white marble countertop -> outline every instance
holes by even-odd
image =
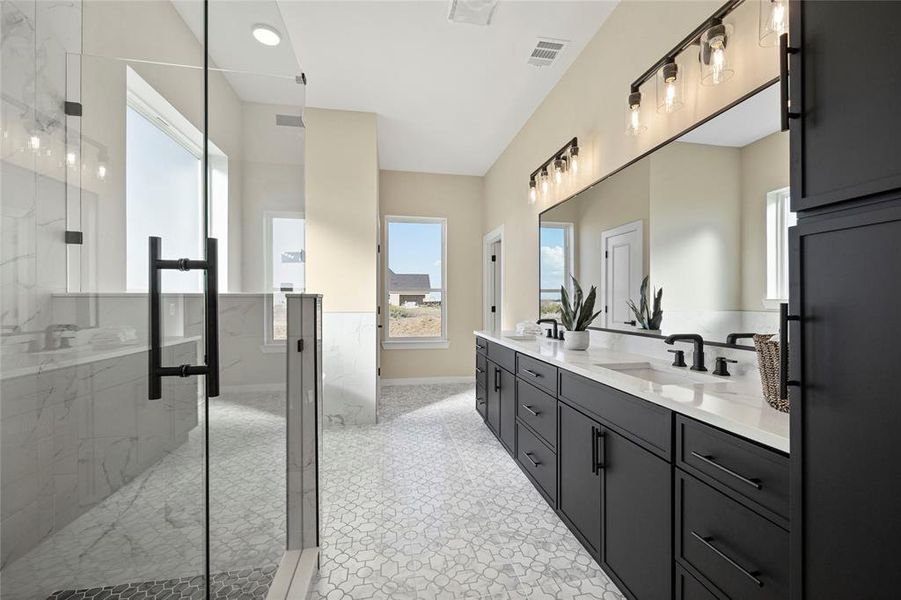
[[[789,453],[789,415],[771,408],[764,399],[758,382],[731,380],[672,366],[667,362],[655,358],[592,347],[585,351],[565,351],[562,342],[544,338],[522,339],[511,332],[474,331],[476,335],[540,360],[693,418],[786,453]],[[627,363],[647,363],[659,373],[683,380],[676,383],[659,383],[622,373],[609,368]]]
[[[17,377],[37,374],[84,364],[117,358],[149,350],[149,346],[143,343],[134,343],[101,350],[94,350],[89,346],[85,346],[49,351],[26,353],[4,358],[3,363],[4,368],[0,379],[11,379]],[[166,347],[201,341],[201,336],[164,338],[161,346]],[[10,366],[17,359],[27,358],[29,363]]]

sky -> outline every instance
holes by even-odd
[[[393,222],[388,224],[388,258],[389,268],[397,274],[420,274],[425,273],[430,276],[430,283],[432,288],[440,288],[442,271],[441,261],[442,255],[442,243],[441,239],[442,225],[438,223],[413,223]]]
[[[540,276],[542,289],[557,289],[563,284],[565,263],[564,256],[564,230],[560,228],[540,228]]]

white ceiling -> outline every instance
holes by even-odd
[[[484,174],[548,93],[615,6],[616,1],[500,0],[491,25],[484,27],[450,23],[447,19],[448,1],[317,1],[277,0],[287,31],[308,79],[307,106],[374,112],[378,115],[379,159],[383,169],[478,175]],[[553,66],[539,69],[526,64],[537,37],[561,38],[570,42]]]
[[[678,141],[721,146],[743,147],[780,130],[780,101],[778,84],[774,84],[757,94],[682,136]]]

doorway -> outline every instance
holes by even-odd
[[[504,263],[503,240],[503,225],[484,236],[483,248],[483,323],[486,330],[491,331],[501,331],[503,324],[502,316],[503,298],[503,283]]]
[[[638,302],[644,270],[643,261],[643,221],[638,220],[606,231],[601,232],[602,272],[601,276],[602,288],[601,293],[604,303],[604,327],[619,327],[624,324],[635,326],[634,316],[629,306],[630,301]]]

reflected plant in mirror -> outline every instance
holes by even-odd
[[[788,132],[781,132],[778,85],[763,88],[726,109],[541,214],[539,226],[540,316],[553,317],[559,313],[562,285],[572,295],[571,276],[586,286],[596,286],[600,315],[590,328],[648,335],[694,332],[715,343],[732,345],[728,334],[739,332],[767,334],[778,332],[778,306],[787,298],[788,230],[796,221],[790,209]],[[667,311],[655,311],[653,288],[649,288],[642,308],[644,282],[666,290]]]
[[[642,282],[640,290],[640,303],[637,307],[635,303],[632,299],[628,299],[628,304],[633,313],[638,324],[642,329],[655,332],[659,332],[663,317],[662,302],[663,288],[654,291],[653,296],[654,296],[652,306],[649,300],[649,277],[646,275]]]

